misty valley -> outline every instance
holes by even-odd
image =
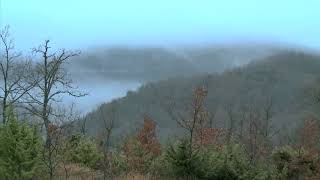
[[[67,179],[71,178],[108,179],[152,178],[161,179],[223,179],[228,176],[232,179],[290,179],[297,176],[310,177],[318,177],[317,168],[318,119],[319,83],[320,54],[315,50],[281,45],[260,44],[253,47],[246,44],[214,45],[203,48],[108,48],[104,50],[81,52],[63,50],[52,52],[48,41],[33,50],[35,60],[24,60],[23,55],[13,53],[13,43],[6,46],[9,29],[5,29],[0,35],[5,50],[1,63],[1,68],[3,79],[1,84],[2,96],[2,120],[0,135],[1,176],[11,179],[26,177],[38,179],[38,170],[48,172],[45,179]],[[31,162],[23,165],[24,171],[6,168],[22,165],[20,161]],[[25,149],[8,150],[19,145]]]
[[[66,106],[70,106],[75,105],[75,110],[82,114],[85,114],[93,110],[103,103],[112,101],[114,99],[122,97],[126,95],[128,91],[134,91],[138,89],[141,85],[141,83],[137,81],[129,80],[123,80],[106,79],[98,81],[94,80],[90,81],[75,81],[75,85],[80,89],[89,94],[88,95],[79,99],[77,98],[66,96],[63,97],[63,101]]]
[[[220,73],[227,69],[241,66],[253,61],[261,59],[278,51],[282,48],[280,47],[261,44],[255,47],[248,45],[235,44],[230,46],[222,45],[217,45],[213,47],[197,48],[177,48],[173,49],[163,48],[133,48],[127,47],[105,49],[104,51],[100,50],[93,50],[83,53],[79,58],[74,60],[67,68],[73,80],[75,85],[89,94],[85,97],[80,98],[64,97],[64,101],[71,105],[75,101],[79,107],[76,109],[86,113],[92,110],[101,104],[126,95],[127,91],[135,91],[142,85],[151,82],[177,77],[187,77],[204,74],[216,73]]]
[[[320,40],[319,12],[320,1],[256,1],[252,0],[232,1],[146,1],[85,1],[67,0],[44,1],[32,0],[26,1],[0,0],[0,180],[320,180]]]

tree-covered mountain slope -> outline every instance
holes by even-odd
[[[202,73],[210,73],[223,72],[224,70],[248,63],[256,59],[266,57],[274,54],[284,49],[282,46],[260,44],[255,46],[251,46],[244,44],[240,45],[216,45],[201,47],[184,47],[174,48],[154,47],[154,48],[132,47],[104,48],[91,50],[81,53],[83,54],[74,60],[72,66],[68,67],[68,71],[72,72],[74,78],[87,79],[91,79],[95,78],[102,79],[106,78],[111,79],[128,79],[142,81],[142,82],[160,80],[173,77],[184,76],[188,77],[201,74]]]
[[[226,128],[229,126],[228,119],[232,116],[237,126],[241,120],[242,115],[251,108],[263,115],[267,107],[271,106],[270,111],[270,117],[273,129],[285,128],[289,126],[293,127],[301,122],[303,118],[313,111],[312,107],[312,91],[317,88],[318,79],[320,76],[320,56],[314,54],[297,51],[283,51],[276,54],[250,64],[220,73],[200,75],[191,77],[178,78],[174,78],[146,84],[141,87],[135,92],[128,92],[126,96],[109,103],[103,104],[94,111],[90,113],[86,116],[86,128],[89,134],[96,135],[103,126],[103,121],[108,118],[114,117],[115,121],[115,138],[123,137],[135,131],[137,127],[143,123],[143,116],[148,115],[157,122],[159,136],[164,139],[180,133],[179,127],[170,115],[170,111],[183,113],[190,103],[193,91],[196,86],[202,85],[206,87],[208,91],[206,102],[206,107],[210,115],[211,126]],[[111,112],[115,112],[113,117]]]

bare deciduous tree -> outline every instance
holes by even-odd
[[[191,103],[192,104],[187,107],[187,112],[181,113],[178,112],[180,111],[175,109],[174,104],[172,104],[166,108],[166,109],[168,113],[171,117],[173,119],[177,122],[179,126],[186,130],[188,132],[189,150],[189,156],[191,157],[193,152],[194,136],[195,136],[197,132],[202,132],[202,128],[206,125],[208,117],[208,114],[204,106],[205,99],[207,95],[207,90],[203,87],[197,87],[194,92],[194,95]]]
[[[268,138],[270,136],[270,132],[272,129],[272,124],[271,120],[273,116],[273,105],[274,105],[273,101],[273,97],[271,96],[267,96],[264,104],[262,108],[263,112],[264,127],[264,131],[263,133],[266,138]]]
[[[109,150],[112,132],[113,131],[116,117],[116,113],[115,104],[112,104],[112,106],[109,112],[104,112],[102,107],[101,107],[98,109],[99,117],[103,118],[102,121],[103,121],[103,125],[102,130],[97,138],[99,143],[99,145],[103,153],[103,158],[101,163],[102,167],[103,175],[104,178],[102,179],[107,179],[111,174],[112,169],[111,171],[112,166],[110,156],[110,152]]]
[[[227,114],[228,118],[227,117],[228,121],[226,123],[227,134],[226,139],[227,144],[229,144],[231,140],[232,136],[233,132],[234,134],[236,119],[236,110],[235,106],[232,102],[227,104],[226,103],[224,110],[225,108],[225,110]]]
[[[82,118],[82,121],[80,129],[81,128],[80,130],[83,135],[86,135],[87,131],[87,125],[86,127],[88,118],[86,116]]]
[[[80,92],[78,92],[76,88],[72,86],[72,80],[68,78],[68,75],[63,66],[73,57],[79,55],[79,52],[66,51],[65,49],[52,53],[50,53],[49,40],[46,40],[44,45],[38,47],[33,49],[34,54],[41,56],[35,68],[36,73],[35,76],[37,82],[33,92],[27,92],[28,96],[28,105],[27,109],[33,114],[41,118],[46,129],[47,130],[50,123],[50,116],[58,116],[54,110],[53,106],[55,102],[56,103],[61,102],[63,95],[70,95],[76,97],[81,97],[87,95]]]
[[[76,88],[72,86],[72,80],[68,78],[68,74],[64,68],[64,65],[69,62],[72,57],[78,56],[80,52],[67,51],[64,49],[51,53],[50,51],[49,40],[46,40],[44,44],[38,47],[33,49],[33,53],[41,57],[38,59],[36,64],[34,78],[36,83],[32,92],[30,91],[27,92],[28,96],[28,102],[27,110],[32,114],[39,117],[44,125],[46,132],[46,150],[49,152],[53,151],[53,147],[54,148],[50,131],[51,121],[50,117],[57,117],[62,116],[54,108],[57,103],[61,102],[64,95],[68,95],[76,97],[81,97],[87,95],[80,92]],[[54,172],[50,171],[50,178],[53,179],[53,173]],[[48,156],[47,158],[49,162],[51,161],[51,156]],[[52,170],[52,167],[48,168]],[[51,166],[50,163],[47,165]]]
[[[2,30],[0,30],[0,43],[3,48],[3,54],[0,58],[0,69],[1,83],[0,88],[1,92],[0,97],[2,101],[2,119],[3,123],[6,123],[6,112],[8,107],[19,102],[24,95],[30,90],[34,87],[35,83],[27,82],[31,79],[27,76],[29,71],[30,73],[31,65],[29,62],[20,60],[22,54],[15,52],[14,48],[14,44],[12,39],[10,39],[9,27],[7,26]]]
[[[60,116],[55,116],[51,119],[48,130],[47,134],[50,138],[50,147],[44,147],[44,150],[42,152],[42,161],[46,168],[51,179],[56,173],[56,169],[60,168],[64,170],[65,179],[68,179],[70,177],[71,169],[69,162],[65,155],[69,150],[70,152],[71,144],[67,142],[70,137],[72,129],[74,128],[75,124],[79,119],[79,113],[75,111],[73,103],[70,107],[62,106],[56,109],[59,111]]]
[[[239,139],[242,140],[243,140],[244,134],[244,128],[246,121],[247,123],[248,110],[248,106],[246,105],[241,105],[239,109],[239,115],[240,113],[239,122]]]

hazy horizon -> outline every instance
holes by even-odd
[[[32,0],[28,1],[8,0],[0,0],[1,4],[0,15],[0,26],[10,25],[12,34],[19,50],[26,50],[38,45],[45,39],[50,39],[59,48],[85,49],[94,47],[115,46],[154,46],[199,45],[215,43],[238,42],[278,42],[319,49],[320,45],[320,24],[317,20],[320,16],[318,9],[320,2],[310,0],[310,1],[261,1],[248,0],[240,1],[179,1],[148,1],[144,0],[134,1],[103,1],[99,0],[83,1],[68,0],[44,1]]]

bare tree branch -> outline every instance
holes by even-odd
[[[30,64],[26,61],[19,61],[21,54],[14,51],[14,44],[12,39],[10,39],[9,27],[7,26],[2,30],[0,32],[0,44],[3,49],[4,55],[0,57],[0,74],[2,82],[1,85],[1,93],[0,97],[2,101],[2,119],[3,123],[6,123],[6,112],[8,107],[19,102],[26,93],[30,91],[35,85],[35,83],[25,83],[29,77],[28,73],[30,72],[31,68]]]

